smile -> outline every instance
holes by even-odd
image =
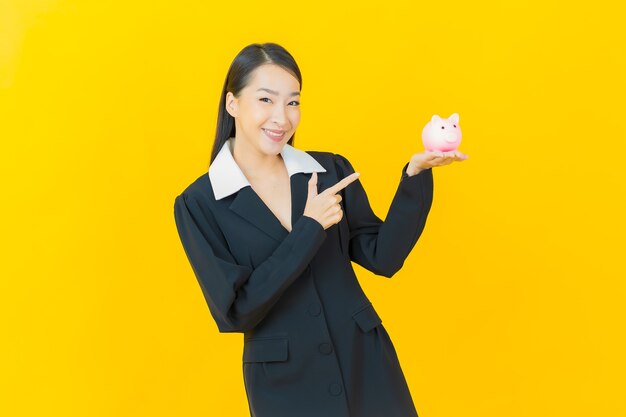
[[[285,132],[283,131],[279,133],[277,133],[274,131],[269,130],[267,129],[263,129],[262,127],[262,129],[267,136],[274,140],[279,140],[283,138],[285,134]]]

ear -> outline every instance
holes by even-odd
[[[233,92],[227,92],[225,103],[226,111],[234,118],[238,116],[238,99],[231,93]]]
[[[435,114],[435,115],[432,116],[431,121],[432,122],[434,123],[439,122],[442,120],[440,116]]]
[[[457,113],[453,113],[448,119],[452,122],[456,124],[458,124],[459,120],[459,115]]]

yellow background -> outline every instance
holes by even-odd
[[[355,265],[359,278],[394,341],[420,417],[469,416],[626,416],[624,219],[625,87],[624,13],[617,2],[598,1],[582,5],[564,1],[419,2],[272,2],[4,0],[0,1],[0,115],[2,211],[0,415],[13,416],[248,416],[241,366],[242,335],[218,333],[179,241],[173,218],[173,198],[208,168],[221,88],[230,63],[240,49],[252,42],[279,42],[292,53],[303,71],[302,118],[295,145],[300,149],[339,152],[352,161],[379,217],[385,217],[403,166],[413,153],[422,151],[421,129],[431,116],[459,113],[464,136],[461,148],[471,159],[434,170],[435,198],[425,231],[401,271],[389,281]]]

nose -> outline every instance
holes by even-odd
[[[281,106],[276,106],[272,116],[273,116],[273,120],[277,128],[284,130],[286,130],[287,126],[288,119],[286,114],[286,110]]]

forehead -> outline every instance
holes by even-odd
[[[258,88],[268,88],[279,92],[279,94],[287,95],[293,91],[299,91],[300,87],[299,82],[290,72],[279,66],[274,64],[266,64],[260,66],[253,71],[248,88],[251,91],[255,93]]]

